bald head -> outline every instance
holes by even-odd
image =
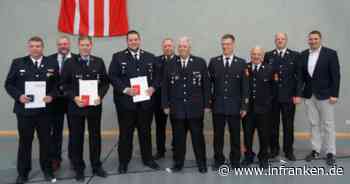
[[[286,48],[288,39],[287,34],[282,32],[279,32],[275,34],[275,44],[277,49],[281,50],[285,48]]]
[[[265,53],[263,48],[258,46],[255,47],[254,47],[250,50],[250,54],[251,62],[254,64],[259,64],[263,62],[264,56]]]
[[[180,57],[184,59],[188,58],[191,52],[191,40],[187,37],[182,37],[179,39],[178,48],[178,53]]]

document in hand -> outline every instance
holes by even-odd
[[[148,85],[147,78],[146,76],[142,76],[140,77],[131,78],[130,80],[131,88],[138,94],[132,98],[134,103],[150,100],[150,95],[149,97],[146,91],[149,87]]]
[[[25,104],[25,108],[28,109],[40,108],[44,108],[46,107],[46,103],[43,100],[46,95],[46,82],[44,81],[26,81],[25,84],[25,94],[26,96],[31,98],[30,102]]]
[[[95,100],[99,99],[98,98],[98,81],[96,80],[79,80],[79,96],[82,97],[82,100],[85,101],[85,105],[90,106],[95,106]]]

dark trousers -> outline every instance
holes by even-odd
[[[250,111],[244,119],[242,125],[243,123],[244,137],[244,144],[246,149],[245,156],[249,158],[254,156],[254,153],[252,148],[254,136],[255,129],[257,129],[259,141],[259,152],[258,157],[260,161],[267,161],[268,159],[268,155],[269,131],[269,117],[270,113],[265,113],[261,114]]]
[[[90,160],[92,168],[96,169],[102,166],[100,159],[101,151],[101,114],[93,116],[68,115],[68,117],[71,124],[71,128],[70,133],[72,140],[71,151],[72,149],[72,160],[73,166],[76,171],[83,171],[86,167],[83,159],[83,155],[85,128],[85,121],[87,121],[89,137],[89,148]]]
[[[213,114],[213,118],[214,140],[214,158],[216,163],[221,163],[225,162],[225,157],[223,153],[224,142],[225,128],[226,123],[228,124],[230,136],[230,149],[231,147],[230,156],[230,161],[233,163],[239,163],[240,161],[241,154],[240,149],[240,116],[238,115],[223,115]]]
[[[203,133],[203,118],[195,119],[180,119],[172,118],[173,126],[173,130],[174,146],[174,159],[175,165],[182,166],[184,165],[185,155],[186,151],[186,147],[187,131],[189,130],[191,134],[193,148],[196,159],[197,165],[200,166],[205,166],[206,164],[206,154],[205,141]]]
[[[166,151],[166,146],[165,148],[166,142],[166,126],[168,117],[163,111],[163,109],[157,107],[154,113],[155,117],[156,129],[156,140],[157,152],[161,154],[164,154]],[[172,144],[171,142],[172,147],[174,147],[174,143],[172,138]],[[171,121],[170,123],[172,124]]]
[[[62,151],[63,131],[64,121],[64,117],[65,113],[57,112],[56,113],[52,113],[51,116],[50,133],[50,142],[51,140],[50,147],[50,159],[53,160],[57,160],[61,161],[62,160],[61,155]]]
[[[271,118],[271,128],[270,147],[270,151],[273,153],[279,153],[280,149],[279,141],[280,123],[281,117],[282,115],[283,133],[283,150],[285,154],[289,154],[293,153],[294,133],[294,125],[295,105],[292,103],[282,103],[275,101],[273,104],[272,114]]]
[[[40,148],[39,155],[40,165],[43,172],[51,172],[52,169],[49,157],[50,134],[49,130],[50,120],[50,116],[46,114],[41,114],[33,116],[27,116],[17,115],[17,122],[19,138],[18,150],[17,161],[17,170],[20,176],[27,176],[31,169],[32,151],[32,143],[34,136],[34,132],[36,131],[39,141],[39,150]]]
[[[133,137],[135,128],[137,129],[140,147],[142,159],[144,163],[153,160],[152,154],[151,131],[151,123],[153,115],[153,110],[149,109],[145,110],[140,107],[135,110],[130,111],[118,109],[119,131],[120,129],[119,135],[118,148],[119,160],[120,164],[128,164],[131,159],[133,148]]]

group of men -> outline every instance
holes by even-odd
[[[40,164],[46,180],[55,179],[54,172],[60,168],[61,160],[63,123],[66,115],[69,132],[68,155],[77,181],[84,181],[85,164],[83,158],[85,121],[88,125],[91,167],[94,174],[101,177],[108,177],[100,161],[101,147],[101,125],[102,103],[111,83],[113,90],[114,101],[118,117],[119,128],[118,151],[119,164],[118,173],[126,173],[132,156],[134,130],[137,129],[143,165],[156,170],[161,169],[155,160],[164,158],[166,150],[165,141],[167,120],[169,116],[172,129],[172,146],[174,163],[171,172],[179,172],[184,168],[187,131],[191,133],[192,143],[198,169],[202,173],[207,172],[206,146],[203,130],[203,122],[205,113],[211,113],[213,118],[214,146],[214,170],[227,162],[223,152],[225,129],[227,123],[230,136],[229,164],[234,168],[248,166],[254,162],[253,140],[256,129],[259,137],[259,149],[258,158],[260,167],[267,168],[269,159],[274,158],[280,154],[279,133],[280,119],[283,125],[283,151],[287,159],[295,161],[293,145],[294,139],[294,119],[296,106],[305,98],[306,109],[311,128],[312,152],[306,156],[306,160],[310,161],[318,157],[322,150],[326,155],[327,164],[334,165],[336,152],[335,143],[334,106],[339,95],[340,73],[337,52],[322,45],[322,34],[318,31],[313,31],[308,34],[308,43],[310,48],[300,53],[287,48],[287,34],[278,32],[275,36],[276,49],[266,53],[258,46],[251,49],[249,63],[235,54],[235,37],[230,34],[223,35],[221,39],[222,55],[211,58],[209,64],[202,58],[191,54],[191,41],[187,36],[179,39],[176,55],[174,41],[170,38],[164,39],[162,43],[163,55],[157,57],[141,48],[141,35],[132,29],[126,36],[127,48],[114,54],[107,73],[103,59],[91,54],[93,43],[91,38],[83,36],[78,40],[79,54],[73,54],[70,49],[70,39],[66,36],[59,37],[57,41],[57,53],[48,57],[44,56],[44,41],[39,37],[33,37],[28,40],[28,56],[14,59],[5,82],[5,89],[15,101],[14,109],[17,119],[19,138],[17,165],[18,175],[16,183],[24,183],[28,181],[28,175],[31,169],[31,154],[34,131],[38,135],[40,146]],[[29,109],[24,105],[31,102],[33,97],[25,94],[25,84],[29,81],[46,81],[46,96],[42,99],[46,104],[44,108]],[[93,105],[86,105],[78,89],[81,80],[98,80],[98,96]],[[149,88],[145,92],[151,99],[135,103],[132,98],[138,95],[138,90],[131,86],[130,79],[136,77],[146,77]],[[151,125],[155,115],[157,153],[152,156]],[[241,142],[240,137],[241,121],[244,135],[244,158],[241,160]]]

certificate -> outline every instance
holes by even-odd
[[[148,86],[147,78],[146,76],[142,76],[140,77],[131,78],[130,80],[131,88],[138,94],[135,96],[133,96],[133,102],[135,103],[144,101],[149,100],[150,100],[150,95],[149,97],[146,91],[149,87]]]
[[[25,95],[30,98],[30,102],[29,103],[25,103],[25,108],[28,109],[40,108],[44,108],[46,107],[46,103],[43,100],[46,95],[46,82],[44,81],[26,81],[25,84]]]
[[[87,106],[95,106],[95,100],[99,99],[98,98],[98,81],[96,80],[79,80],[79,96],[83,99],[81,100],[86,101],[83,103]]]

